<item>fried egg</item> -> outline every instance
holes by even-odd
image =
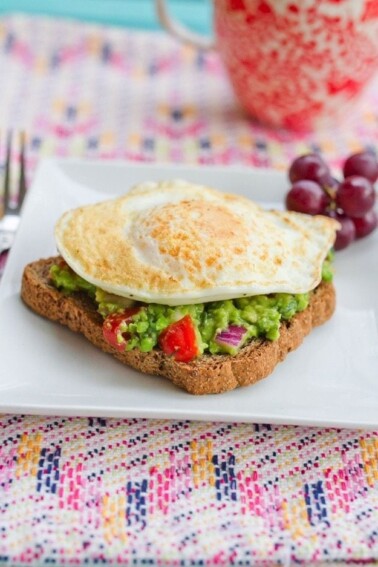
[[[320,283],[322,264],[334,241],[339,224],[335,220],[322,216],[312,216],[286,211],[266,211],[250,200],[239,195],[223,193],[210,188],[180,180],[150,182],[139,185],[123,196],[116,199],[82,207],[66,212],[56,224],[55,235],[58,250],[71,268],[84,279],[110,293],[144,302],[171,305],[189,304],[277,292],[298,293],[308,292]]]

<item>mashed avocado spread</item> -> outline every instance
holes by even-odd
[[[172,323],[178,321],[189,314],[195,326],[199,354],[206,352],[213,354],[220,353],[235,354],[252,338],[262,337],[275,341],[279,336],[280,323],[290,319],[297,313],[304,310],[308,306],[310,293],[300,294],[277,293],[191,305],[171,306],[156,304],[138,304],[142,307],[123,330],[128,334],[126,350],[137,348],[144,352],[149,352],[157,345],[160,333]],[[63,292],[69,294],[80,291],[86,293],[97,303],[99,313],[105,318],[111,314],[121,312],[135,303],[128,299],[110,294],[94,286],[73,272],[66,264],[53,265],[50,272],[53,284]],[[235,346],[218,340],[220,332],[234,327],[244,327],[245,331],[239,344]],[[331,252],[323,264],[322,277],[323,281],[332,281],[333,274],[331,265],[332,257]]]

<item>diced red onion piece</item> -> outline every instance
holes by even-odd
[[[218,333],[215,339],[218,344],[236,348],[240,347],[242,343],[246,330],[243,326],[231,325],[228,328]]]

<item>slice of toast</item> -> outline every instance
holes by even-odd
[[[311,295],[310,303],[307,309],[297,314],[290,321],[281,323],[279,340],[273,341],[262,339],[254,339],[235,356],[224,354],[211,355],[205,354],[190,363],[177,362],[157,348],[145,354],[136,349],[129,352],[120,353],[104,340],[102,333],[102,318],[96,310],[96,304],[84,293],[75,293],[69,296],[63,294],[51,284],[49,276],[50,267],[61,259],[58,256],[33,262],[26,266],[23,274],[21,295],[24,302],[39,315],[58,322],[83,335],[97,347],[111,354],[123,363],[145,373],[168,378],[175,384],[193,394],[214,394],[253,384],[271,374],[277,364],[285,358],[287,354],[297,348],[312,328],[325,322],[331,317],[335,307],[335,292],[332,284],[322,282]]]

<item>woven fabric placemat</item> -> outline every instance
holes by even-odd
[[[378,559],[378,432],[369,432],[303,427],[132,419],[33,417],[8,415],[0,417],[0,564],[19,565],[232,565],[274,565],[373,562]],[[50,155],[217,164],[239,164],[286,169],[292,157],[309,150],[321,151],[336,170],[346,155],[363,147],[375,147],[378,137],[378,89],[370,88],[354,111],[328,130],[305,135],[268,130],[248,119],[236,104],[216,53],[203,54],[177,44],[162,33],[146,33],[67,22],[14,16],[0,20],[0,67],[3,71],[0,92],[0,129],[26,130],[28,145],[28,175],[31,182],[37,161]],[[2,162],[5,151],[2,135],[0,151]]]

